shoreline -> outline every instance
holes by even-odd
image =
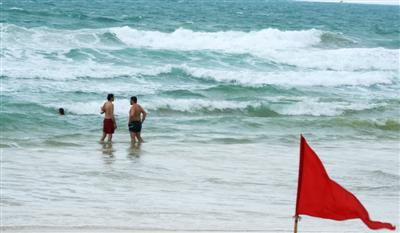
[[[229,230],[219,229],[221,230],[201,229],[154,229],[148,228],[144,229],[125,227],[118,227],[84,226],[65,227],[63,226],[0,226],[0,232],[31,233],[73,233],[77,232],[84,233],[108,233],[112,232],[119,233],[253,233],[270,232],[285,233],[289,233],[293,232],[292,226],[289,226],[290,229],[276,229],[242,230],[234,230],[236,229]],[[347,230],[343,231],[343,229],[331,230],[303,229],[303,232],[314,233],[326,233],[330,232],[353,233],[367,232],[367,229],[355,231],[353,230]]]
[[[280,230],[276,229],[266,230],[211,230],[203,229],[205,230],[187,229],[150,229],[152,228],[145,229],[141,229],[125,227],[87,227],[89,226],[81,227],[77,226],[77,227],[40,226],[5,226],[0,227],[0,232],[21,232],[34,233],[47,232],[58,233],[56,232],[65,233],[81,232],[88,233],[109,233],[107,232],[125,233],[129,232],[136,233],[190,233],[197,233],[195,232],[204,233],[245,233],[252,232],[256,233],[261,232],[290,232],[292,231]]]

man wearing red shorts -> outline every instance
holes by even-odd
[[[110,144],[112,141],[112,136],[114,132],[117,127],[114,115],[114,107],[113,103],[114,99],[114,95],[112,94],[108,94],[107,96],[107,100],[101,108],[101,114],[105,113],[104,117],[103,126],[103,135],[100,141],[100,142],[104,142],[106,135]]]

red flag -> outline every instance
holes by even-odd
[[[317,155],[307,143],[304,137],[301,136],[299,173],[298,184],[296,208],[296,216],[303,214],[304,215],[336,220],[343,220],[359,218],[371,229],[379,229],[386,228],[391,230],[395,230],[395,227],[389,223],[385,223],[371,220],[367,211],[357,198],[351,193],[334,181],[330,179],[322,163]]]

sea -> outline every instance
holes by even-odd
[[[1,189],[1,231],[35,230],[98,231],[136,230],[165,231],[236,231],[293,232],[297,187],[300,133],[304,136],[323,162],[330,177],[358,197],[369,212],[372,219],[390,222],[400,227],[400,62],[400,5],[384,5],[323,3],[282,0],[69,0],[1,0],[0,30],[1,34],[1,107],[0,111]],[[300,232],[371,232],[360,220],[336,221],[302,216],[299,226]],[[127,125],[130,96],[137,96],[139,104],[149,113],[141,131],[146,143],[131,145]],[[100,144],[103,118],[99,111],[109,93],[114,93],[117,127],[112,144]],[[58,114],[58,108],[65,108],[65,117]]]

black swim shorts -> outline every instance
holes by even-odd
[[[129,125],[129,131],[136,133],[141,132],[142,124],[140,121],[132,121]]]

